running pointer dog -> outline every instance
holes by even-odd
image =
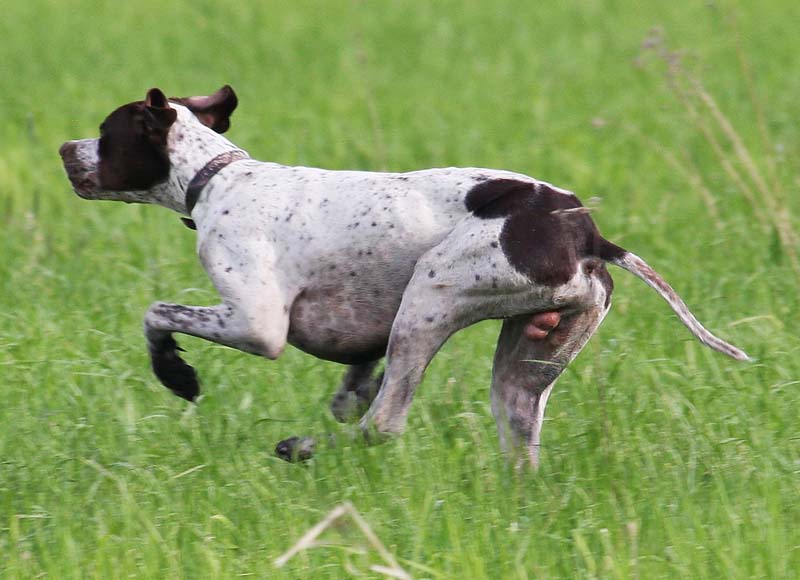
[[[100,126],[100,138],[66,142],[60,149],[67,175],[80,198],[158,204],[176,211],[197,233],[197,254],[223,300],[216,306],[192,306],[155,302],[145,314],[144,329],[155,376],[177,395],[191,401],[200,393],[195,370],[181,359],[173,333],[189,334],[275,360],[289,343],[317,357],[350,365],[332,403],[333,414],[342,421],[358,418],[366,435],[400,434],[416,388],[428,363],[446,340],[456,331],[487,318],[504,320],[494,358],[491,398],[502,446],[536,466],[545,404],[557,378],[590,338],[609,310],[613,285],[606,262],[630,271],[658,292],[701,343],[741,361],[748,355],[705,330],[670,286],[640,258],[604,239],[574,194],[528,176],[504,171],[469,168],[432,169],[401,174],[327,170],[256,161],[223,136],[238,100],[227,85],[210,96],[167,99],[159,89],[150,90],[143,101],[129,103],[113,111]],[[314,441],[295,437],[280,443],[276,452],[288,459],[308,456]],[[375,375],[376,363],[386,356],[385,372]]]

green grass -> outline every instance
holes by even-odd
[[[418,578],[796,578],[800,567],[800,360],[798,279],[779,223],[797,228],[800,133],[797,115],[800,4],[784,0],[761,3],[582,1],[565,6],[533,2],[235,2],[127,2],[8,0],[0,27],[0,578],[314,578],[380,577],[367,569],[379,556],[350,552],[365,541],[352,524],[327,532],[337,545],[303,552],[278,571],[271,563],[337,504],[349,499],[404,568]],[[241,99],[229,136],[260,159],[337,168],[405,170],[444,165],[490,166],[524,172],[602,200],[594,216],[605,235],[648,259],[681,293],[703,322],[759,359],[755,364],[739,364],[698,345],[650,289],[616,269],[615,309],[586,349],[562,377],[549,403],[539,473],[515,474],[500,455],[487,395],[497,323],[483,323],[454,337],[426,373],[403,437],[375,449],[356,446],[326,451],[305,467],[272,458],[274,443],[288,435],[336,429],[326,409],[342,369],[292,350],[273,363],[192,339],[181,341],[204,380],[206,397],[196,407],[185,404],[160,387],[150,373],[140,328],[143,312],[154,299],[210,304],[216,297],[193,253],[194,235],[163,209],[82,201],[72,194],[58,162],[57,147],[66,139],[92,136],[108,111],[158,85],[171,95],[203,94],[232,83]],[[759,217],[665,79],[665,65],[653,54],[641,58],[640,43],[657,24],[733,123],[770,186],[787,218]],[[692,174],[715,195],[717,216],[712,215]],[[741,169],[740,158],[726,145],[726,159]],[[761,107],[768,141],[762,140],[757,108]]]

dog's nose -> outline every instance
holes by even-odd
[[[68,156],[73,155],[75,150],[76,145],[72,142],[65,142],[60,146],[59,151],[60,156],[64,159]]]

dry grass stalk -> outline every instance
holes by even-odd
[[[782,248],[796,276],[800,281],[800,257],[798,253],[800,239],[794,229],[792,215],[784,199],[774,160],[768,151],[774,150],[766,128],[763,112],[753,86],[750,67],[735,27],[735,20],[729,19],[736,42],[737,56],[755,114],[761,140],[766,152],[764,156],[769,175],[767,179],[734,125],[699,78],[684,66],[681,54],[667,48],[661,31],[655,28],[643,44],[643,50],[652,52],[667,65],[668,86],[681,104],[693,125],[700,131],[719,161],[721,167],[749,203],[757,220],[766,234],[773,229],[777,234]],[[711,195],[706,187],[699,188],[711,215],[716,219],[716,206],[706,197]],[[675,156],[662,154],[672,166],[681,167]],[[694,187],[703,181],[692,179]]]
[[[688,156],[684,155],[682,160],[675,154],[653,138],[642,133],[637,127],[625,124],[624,129],[630,133],[634,134],[649,147],[663,158],[666,162],[675,172],[683,175],[700,195],[711,217],[715,228],[721,230],[722,226],[717,205],[717,199],[711,191],[697,168]]]
[[[317,542],[317,538],[338,520],[347,516],[355,523],[370,544],[380,555],[386,565],[370,565],[370,570],[388,577],[400,580],[413,580],[411,575],[402,568],[391,553],[382,543],[366,521],[358,512],[350,502],[344,502],[334,508],[317,524],[310,529],[286,552],[274,561],[274,565],[279,568],[283,566],[293,557],[301,551],[324,545]]]

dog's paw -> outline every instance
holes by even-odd
[[[357,422],[364,414],[370,406],[371,400],[365,397],[361,396],[356,392],[353,391],[337,392],[331,402],[330,409],[335,419],[341,423],[350,423]]]
[[[309,460],[313,455],[316,445],[315,439],[310,437],[299,437],[295,436],[284,440],[278,443],[275,449],[275,454],[280,458],[290,462],[303,462]]]
[[[163,385],[170,389],[174,394],[191,402],[195,401],[200,391],[198,378],[195,369],[189,365],[178,355],[178,351],[182,350],[170,336],[169,338],[150,348],[150,353],[153,372]]]
[[[331,402],[330,407],[332,413],[336,420],[341,423],[353,423],[359,421],[364,415],[370,407],[377,394],[383,379],[383,372],[376,377],[362,383],[354,390],[347,391],[341,390],[335,394]]]

